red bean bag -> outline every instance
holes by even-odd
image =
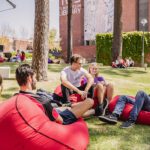
[[[137,123],[150,125],[150,112],[146,111],[141,111],[139,114],[138,118],[137,119]],[[131,110],[133,107],[133,105],[131,104],[126,104],[126,105],[122,113],[121,118],[123,120],[127,120],[131,111]],[[115,96],[110,102],[109,107],[110,112],[114,112],[113,111],[119,98],[119,96]],[[135,97],[129,96],[133,98]]]
[[[28,150],[60,150],[73,149],[82,150],[86,149],[89,142],[89,136],[87,127],[84,121],[81,119],[74,123],[69,125],[63,125],[50,121],[48,118],[40,108],[33,102],[27,97],[24,96],[20,94],[18,95],[13,97],[8,100],[2,104],[0,106],[0,149],[3,150],[23,150],[21,149]]]
[[[83,100],[79,94],[73,94],[69,96],[70,101],[73,103],[74,103],[78,102],[83,101]],[[55,94],[61,97],[62,97],[62,92],[60,84],[59,87],[58,85],[54,91]],[[94,104],[93,108],[94,108],[99,104],[98,101],[96,94],[97,96],[97,90],[95,90],[94,93]]]
[[[69,96],[70,101],[73,103],[74,103],[82,101],[84,101],[80,98],[82,97],[78,94],[73,94]],[[60,84],[59,87],[58,85],[54,91],[55,94],[61,97],[62,97],[62,92]]]

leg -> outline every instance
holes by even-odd
[[[104,88],[102,84],[100,83],[96,85],[95,90],[97,90],[97,95],[98,101],[100,105],[103,103],[104,95]]]
[[[126,103],[129,103],[134,104],[134,100],[129,97],[128,97],[124,95],[122,97],[121,95],[118,101],[112,114],[103,116],[99,116],[99,119],[104,122],[106,122],[112,124],[116,124],[118,119],[122,112],[124,108]]]
[[[94,88],[94,86],[91,86],[88,92],[88,98],[93,98]],[[83,86],[78,87],[78,89],[84,91],[87,84],[88,83],[81,85]]]
[[[145,110],[150,111],[150,98],[145,92],[141,91],[139,91],[136,95],[135,99],[135,103],[133,108],[131,112],[130,111],[130,115],[129,119],[135,121],[136,121],[137,117],[138,117],[139,113],[142,109]]]
[[[95,110],[93,109],[89,109],[89,110],[85,112],[85,113],[81,116],[85,118],[95,114]]]
[[[114,91],[114,87],[113,84],[109,83],[106,87],[106,96],[109,102],[112,100],[113,95]]]
[[[70,111],[77,117],[75,118],[80,118],[82,116],[84,116],[82,115],[86,112],[93,106],[94,102],[92,99],[88,98],[87,99],[82,102],[81,102],[77,105],[73,107]]]
[[[62,95],[63,95],[62,103],[70,102],[69,97],[70,93],[71,93],[69,89],[63,85],[61,84]]]
[[[117,103],[113,112],[113,114],[116,114],[120,116],[124,108],[126,103],[129,103],[134,105],[135,101],[131,98],[127,96],[123,95],[122,97],[121,95]]]
[[[82,116],[83,117],[88,117],[95,114],[95,110],[94,109],[90,109],[86,111]],[[72,108],[79,106],[77,107],[81,107],[78,105],[82,105],[80,104],[84,102],[78,102],[71,105]]]

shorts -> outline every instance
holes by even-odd
[[[63,119],[63,124],[66,125],[71,124],[77,121],[78,119],[76,117],[70,110],[67,109],[63,111],[57,110],[59,114]]]

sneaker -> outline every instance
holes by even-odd
[[[95,109],[95,116],[99,116],[103,114],[103,105],[101,104],[102,105],[98,105]]]
[[[118,117],[114,114],[109,114],[111,115],[99,116],[98,115],[99,120],[100,120],[107,123],[112,124],[116,124],[118,120]]]
[[[106,110],[108,107],[108,105],[109,103],[107,98],[105,98],[103,104],[103,114],[101,115],[105,115],[106,114]]]
[[[134,126],[135,122],[136,121],[131,120],[127,120],[127,121],[123,123],[120,127],[121,128],[129,128]]]

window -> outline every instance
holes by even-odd
[[[142,23],[141,25],[141,20],[145,18],[146,19],[148,20],[148,1],[150,0],[139,0],[139,6],[138,4],[139,9],[138,7],[139,11],[139,15],[138,18],[139,16],[138,21],[139,19],[138,24],[139,31],[144,31],[142,30],[147,31],[148,31],[148,23],[143,27]]]

